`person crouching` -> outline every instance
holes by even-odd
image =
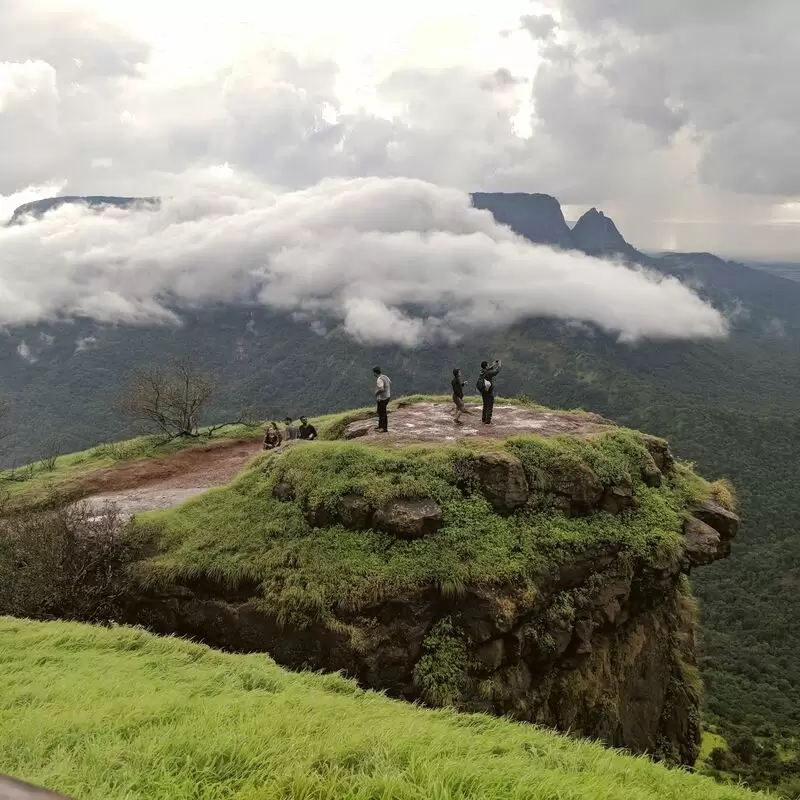
[[[265,433],[263,444],[263,450],[270,450],[279,447],[282,443],[282,437],[280,432],[276,423],[272,422],[268,426]]]

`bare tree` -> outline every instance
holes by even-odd
[[[195,367],[185,359],[180,359],[167,366],[152,366],[138,370],[118,403],[120,412],[137,422],[150,432],[156,432],[169,440],[188,437],[196,438],[201,435],[200,430],[203,415],[207,410],[217,388],[216,378],[207,371]],[[218,430],[229,425],[242,424],[256,424],[245,409],[234,420],[211,426],[205,433],[209,437]]]
[[[62,443],[60,437],[53,436],[42,442],[40,449],[40,457],[42,468],[46,471],[50,472],[54,471],[61,452]]]

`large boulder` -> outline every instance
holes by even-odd
[[[601,499],[600,508],[603,510],[613,514],[618,514],[624,510],[630,508],[634,502],[634,495],[632,481],[628,478],[623,478],[617,483],[606,488]]]
[[[514,456],[503,452],[489,452],[481,455],[477,460],[476,469],[481,491],[496,511],[502,514],[509,514],[526,504],[530,493],[528,482],[521,461]]]
[[[658,469],[663,473],[667,473],[671,472],[675,464],[675,460],[667,441],[658,437],[647,435],[643,435],[643,441],[644,445],[652,457]]]
[[[340,500],[337,515],[342,525],[350,529],[368,529],[371,524],[373,514],[373,510],[368,501],[360,495],[354,494],[346,494]]]
[[[434,533],[442,527],[444,521],[442,511],[438,504],[428,498],[421,500],[397,500],[376,511],[373,518],[373,526],[378,529],[404,539],[415,539]]]
[[[692,507],[690,511],[694,516],[715,530],[725,539],[733,539],[738,531],[739,517],[712,500],[708,499]]]
[[[555,475],[552,484],[552,490],[563,501],[561,506],[573,516],[586,516],[598,507],[604,492],[604,487],[595,472],[588,466],[582,463],[575,463],[570,465]]]
[[[642,469],[641,474],[644,484],[652,488],[658,488],[662,485],[663,477],[661,470],[657,466],[651,457],[649,461]]]
[[[725,555],[723,542],[719,532],[704,522],[694,517],[690,517],[684,524],[684,561],[687,568],[709,564],[717,560]]]

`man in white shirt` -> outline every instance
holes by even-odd
[[[387,408],[391,395],[391,381],[388,376],[382,374],[381,367],[377,366],[372,369],[376,379],[375,395],[377,404],[378,423],[376,430],[384,433],[388,432],[388,417]]]

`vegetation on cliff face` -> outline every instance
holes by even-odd
[[[448,710],[428,711],[365,691],[340,676],[284,673],[269,657],[226,655],[189,642],[155,636],[130,628],[105,629],[69,623],[40,623],[0,617],[0,771],[83,800],[179,800],[202,797],[225,797],[256,800],[390,797],[402,800],[474,798],[478,800],[543,800],[553,798],[625,800],[747,800],[758,795],[636,758],[617,754],[598,745],[579,742],[539,729],[481,715],[461,715]]]

